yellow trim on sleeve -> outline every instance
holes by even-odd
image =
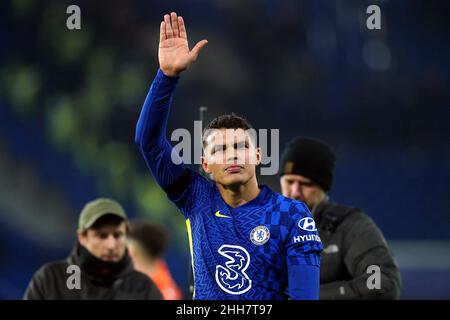
[[[189,244],[191,259],[192,270],[194,282],[193,298],[195,298],[195,279],[194,260],[193,242],[192,237],[192,231],[191,226],[190,219],[186,219],[186,224],[188,236]]]

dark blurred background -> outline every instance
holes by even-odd
[[[98,196],[110,196],[122,202],[131,217],[145,217],[166,226],[171,236],[171,245],[166,258],[176,281],[188,293],[189,254],[183,218],[155,183],[134,143],[134,130],[141,106],[158,67],[157,53],[159,25],[164,13],[175,11],[184,17],[191,46],[205,37],[210,42],[194,66],[183,75],[176,93],[169,125],[170,129],[185,128],[192,130],[200,106],[208,106],[207,120],[220,114],[234,112],[245,116],[258,128],[279,128],[281,149],[295,135],[315,136],[328,142],[335,148],[338,160],[331,200],[363,208],[378,224],[392,247],[402,272],[404,299],[450,299],[450,65],[448,61],[450,54],[450,2],[433,0],[359,1],[292,0],[130,1],[68,1],[2,0],[0,15],[0,295],[1,299],[20,299],[33,273],[45,262],[66,258],[74,242],[77,217],[84,203]],[[366,8],[373,3],[381,7],[382,30],[366,29]],[[66,9],[71,3],[81,7],[81,30],[68,30]],[[277,176],[264,176],[260,181],[279,191]]]

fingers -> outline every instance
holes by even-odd
[[[201,41],[197,43],[191,51],[191,55],[193,56],[194,60],[196,60],[200,52],[208,43],[208,41],[206,40],[201,40]]]
[[[167,14],[165,15],[164,16],[164,21],[166,36],[167,39],[171,38],[175,37],[174,36],[170,20],[170,16]]]
[[[164,15],[164,20],[161,25],[161,29],[164,27],[165,38],[163,38],[163,30],[161,30],[160,40],[162,40],[172,38],[176,38],[180,37],[179,18],[175,12],[171,12],[170,16],[169,14]],[[184,30],[184,34],[186,35],[185,28]],[[184,27],[184,22],[183,24],[183,29]]]
[[[178,38],[180,33],[179,30],[178,20],[177,15],[175,12],[172,12],[171,15],[171,22],[174,35],[175,38]]]
[[[180,37],[186,39],[187,41],[187,35],[185,26],[183,18],[180,16],[178,16],[178,24],[180,33]]]
[[[165,23],[166,22],[162,21],[160,27],[160,42],[164,41],[167,37],[166,36],[165,27]]]

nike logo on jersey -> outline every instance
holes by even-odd
[[[216,212],[215,215],[216,217],[223,218],[233,218],[231,217],[226,215],[222,215],[220,212],[220,210]]]

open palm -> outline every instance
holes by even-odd
[[[188,68],[190,64],[196,60],[200,51],[208,44],[207,40],[203,40],[197,43],[192,50],[189,50],[187,35],[183,18],[174,12],[170,13],[170,17],[167,13],[164,17],[164,21],[161,22],[160,30],[159,59],[160,68],[166,76],[178,76],[180,73]]]

